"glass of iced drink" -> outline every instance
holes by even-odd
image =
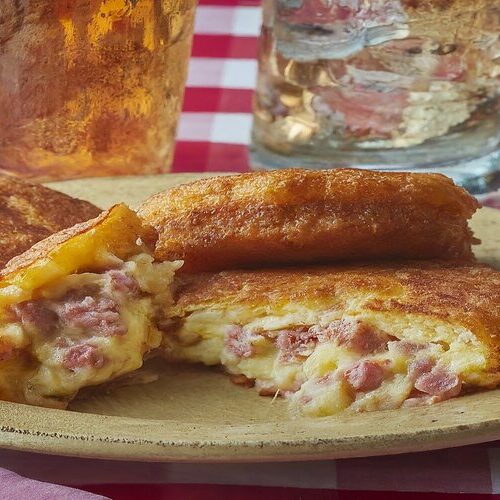
[[[196,0],[0,0],[0,171],[40,180],[110,175],[164,172],[169,169],[172,158],[176,125],[181,105],[192,38],[194,13]]]
[[[488,182],[499,169],[500,116],[500,0],[265,0],[260,46],[259,69],[254,111],[253,143],[250,151],[254,168],[280,167],[298,165],[320,168],[335,166],[375,167],[384,169],[427,170],[445,172],[473,191],[486,191]]]

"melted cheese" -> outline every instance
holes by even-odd
[[[127,333],[123,335],[115,335],[107,337],[94,335],[88,338],[87,342],[97,348],[99,352],[106,360],[102,367],[86,366],[72,370],[65,367],[63,361],[65,349],[59,348],[53,343],[39,342],[32,352],[40,364],[39,369],[28,382],[27,401],[33,398],[35,402],[41,394],[44,397],[65,397],[74,394],[83,387],[102,383],[142,367],[144,353],[158,346],[161,340],[161,336],[157,329],[152,325],[151,318],[152,312],[151,299],[146,298],[133,301],[120,309],[120,314],[127,328]],[[61,331],[57,338],[71,338],[71,332]]]
[[[25,330],[20,323],[10,322],[0,327],[0,342],[6,343],[15,348],[22,347],[29,355],[30,362],[19,381],[21,386],[16,389],[22,393],[8,398],[46,406],[63,406],[83,387],[103,383],[142,367],[144,353],[160,346],[161,340],[161,333],[155,325],[156,317],[172,303],[170,287],[174,274],[181,264],[177,262],[154,263],[150,255],[142,253],[125,262],[114,258],[113,263],[129,276],[135,279],[143,293],[139,296],[132,295],[122,298],[119,305],[119,314],[126,329],[125,333],[107,336],[87,330],[66,326],[47,338],[35,332]],[[71,290],[76,290],[92,286],[105,290],[109,283],[104,274],[87,272],[65,276],[34,292],[32,296],[55,301]],[[83,344],[93,346],[105,361],[96,367],[91,364],[71,369],[64,366],[64,357],[67,347]],[[1,363],[2,375],[6,375],[7,363]],[[113,291],[108,288],[107,293],[112,297]],[[18,358],[16,362],[19,367],[21,362]]]

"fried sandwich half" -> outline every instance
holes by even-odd
[[[13,259],[0,274],[0,399],[51,407],[65,407],[81,388],[103,383],[141,367],[145,354],[160,345],[161,333],[156,326],[159,316],[167,310],[171,301],[170,288],[174,273],[181,263],[154,263],[151,253],[157,234],[124,205],[116,205],[96,218],[55,234],[40,242],[23,254]]]
[[[102,210],[88,202],[73,198],[67,195],[37,184],[33,184],[11,176],[0,175],[0,270],[12,258],[22,253],[39,241],[59,231],[98,216]]]
[[[165,331],[163,350],[167,359],[223,366],[235,382],[256,387],[262,395],[282,395],[288,397],[295,408],[310,416],[326,416],[345,409],[365,411],[435,403],[474,389],[496,387],[500,382],[500,272],[486,266],[470,264],[459,265],[443,262],[408,262],[398,264],[278,269],[254,271],[233,271],[184,275],[176,293],[175,319]]]
[[[355,169],[335,169],[319,171],[291,169],[210,178],[179,186],[153,196],[142,204],[138,213],[159,232],[155,253],[159,260],[184,259],[184,272],[210,271],[264,266],[379,259],[471,259],[473,238],[467,222],[478,206],[476,200],[445,176],[436,174],[391,173]]]

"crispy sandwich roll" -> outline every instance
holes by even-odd
[[[445,176],[433,174],[388,173],[363,170],[337,169],[318,171],[291,169],[204,179],[157,194],[142,204],[139,214],[160,232],[155,257],[165,260],[184,259],[183,271],[202,271],[289,264],[331,262],[342,260],[410,258],[470,259],[472,238],[467,222],[479,205],[474,199]]]
[[[154,263],[149,249],[153,247],[156,235],[153,229],[143,224],[133,211],[122,205],[117,205],[96,218],[58,233],[38,243],[28,251],[12,260],[0,274],[0,398],[13,401],[52,407],[65,407],[82,387],[103,383],[142,366],[144,354],[160,345],[161,335],[155,325],[171,301],[170,284],[179,263]]]
[[[450,263],[414,262],[387,266],[333,267],[254,271],[232,271],[183,276],[176,298],[176,316],[165,336],[163,346],[165,356],[170,360],[197,362],[213,365],[222,364],[238,384],[255,385],[262,395],[285,395],[303,413],[314,416],[330,415],[347,408],[357,411],[365,411],[435,403],[474,389],[496,387],[500,381],[500,272],[488,267],[474,264],[454,266]]]
[[[39,241],[59,231],[96,217],[102,211],[90,203],[69,196],[40,185],[27,182],[10,176],[0,175],[0,269],[4,266],[10,259],[22,253]]]

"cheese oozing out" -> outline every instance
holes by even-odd
[[[172,301],[170,286],[175,272],[181,265],[177,262],[155,263],[150,255],[141,253],[125,261],[109,255],[109,264],[105,269],[94,272],[84,272],[67,275],[37,289],[30,299],[14,304],[2,315],[6,320],[0,327],[0,345],[10,346],[3,355],[4,362],[18,357],[17,363],[12,362],[13,366],[20,366],[19,357],[24,359],[24,372],[17,382],[19,391],[23,396],[14,398],[32,404],[57,407],[64,407],[81,388],[106,382],[141,367],[144,354],[160,345],[161,334],[156,325],[158,319]],[[2,362],[4,372],[8,367]]]
[[[270,315],[269,311],[242,307],[228,309],[201,309],[193,311],[181,320],[178,327],[164,337],[163,348],[166,358],[178,361],[199,362],[209,365],[222,364],[238,384],[254,385],[262,395],[282,395],[288,398],[295,409],[309,416],[327,416],[348,408],[355,411],[368,411],[434,403],[457,396],[467,384],[488,386],[491,382],[485,374],[487,359],[486,349],[470,331],[459,326],[419,315],[400,315],[368,311],[321,311],[298,307]]]

